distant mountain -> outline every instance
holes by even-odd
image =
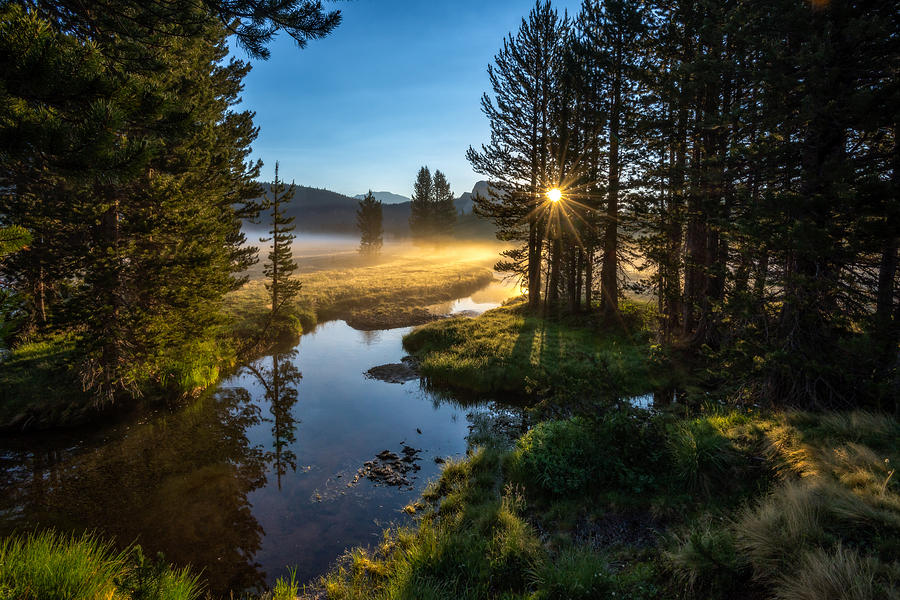
[[[386,191],[380,191],[378,192],[372,192],[375,198],[385,204],[398,204],[412,201],[409,197],[404,196]],[[359,194],[353,197],[361,201],[367,194]]]
[[[297,185],[293,201],[288,205],[287,214],[295,217],[296,231],[356,233],[356,211],[359,201],[364,195],[353,198],[328,190]],[[405,237],[409,235],[409,227],[408,223],[411,210],[411,199],[389,192],[374,192],[375,197],[383,202],[383,227],[386,234],[398,237]],[[458,225],[458,232],[468,237],[478,237],[492,234],[493,228],[490,223],[472,215],[472,201],[473,193],[465,192],[453,202],[461,216]],[[487,182],[478,182],[472,191],[486,194]],[[262,216],[263,223],[259,226],[249,225],[248,229],[261,228],[265,227],[265,216]],[[267,193],[270,188],[269,183],[260,184]]]
[[[472,213],[473,207],[473,199],[476,194],[485,197],[489,197],[491,194],[489,186],[487,181],[478,181],[474,186],[471,192],[465,192],[458,198],[454,202],[458,212],[462,214],[467,214]]]

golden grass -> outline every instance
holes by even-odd
[[[358,329],[378,329],[422,323],[434,318],[426,307],[468,295],[490,283],[495,278],[490,266],[494,254],[471,253],[460,259],[448,261],[445,257],[402,255],[375,264],[357,263],[351,266],[299,274],[304,288],[289,310],[308,328],[318,322],[342,317]],[[263,279],[254,279],[226,298],[226,311],[238,320],[238,330],[252,332],[254,324],[263,319],[270,306]]]
[[[893,465],[900,461],[900,425],[893,417],[860,411],[838,413],[789,412],[723,427],[724,436],[756,440],[757,447],[781,481],[765,495],[713,528],[695,527],[691,533],[678,538],[678,547],[668,554],[669,564],[689,588],[700,582],[722,589],[722,582],[736,573],[746,571],[756,583],[776,598],[855,600],[900,597],[900,493],[892,478]]]

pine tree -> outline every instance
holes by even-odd
[[[383,226],[382,203],[375,198],[370,189],[365,198],[359,201],[359,206],[357,210],[357,227],[360,233],[360,253],[367,255],[374,255],[379,253],[383,245]]]
[[[411,200],[411,212],[409,220],[410,231],[414,240],[420,240],[431,237],[434,233],[433,226],[433,204],[434,192],[432,176],[427,166],[422,166],[418,172]]]
[[[27,230],[19,226],[13,225],[14,226],[0,227],[0,258],[22,249],[30,243],[31,239],[31,235]]]
[[[440,170],[436,170],[433,175],[432,192],[431,229],[438,235],[443,236],[451,236],[456,223],[457,213],[454,201],[454,197],[450,185],[445,176]]]
[[[484,94],[481,107],[491,124],[491,142],[479,150],[469,147],[467,158],[475,171],[488,177],[490,186],[498,193],[490,198],[476,198],[475,212],[495,221],[498,239],[521,242],[520,246],[502,253],[505,258],[497,264],[497,269],[518,274],[527,282],[529,305],[533,310],[540,304],[542,251],[546,225],[546,190],[559,182],[551,175],[550,154],[552,125],[550,110],[565,49],[564,41],[570,24],[567,18],[561,19],[549,3],[538,1],[515,35],[508,36],[488,69],[493,95]]]
[[[291,201],[295,192],[295,185],[285,186],[284,182],[279,180],[279,166],[276,161],[275,179],[264,198],[263,210],[271,210],[270,231],[271,237],[259,239],[263,243],[272,243],[264,269],[264,274],[267,279],[266,288],[270,294],[271,307],[269,324],[283,318],[285,305],[297,296],[301,289],[302,283],[293,276],[298,267],[292,256],[292,245],[295,238],[294,229],[294,217],[285,215],[285,205]]]
[[[325,37],[341,23],[340,10],[325,11],[320,0],[203,0],[196,2],[185,0],[162,1],[120,0],[42,0],[26,3],[33,5],[42,17],[59,25],[60,30],[71,32],[79,37],[107,45],[113,41],[124,42],[131,53],[149,46],[160,47],[181,36],[201,36],[210,18],[215,19],[235,36],[239,45],[255,58],[268,58],[270,53],[266,46],[281,31],[286,32],[303,49],[309,40]],[[122,53],[119,58],[133,60],[135,56]],[[171,38],[159,37],[160,32],[172,34]],[[173,34],[172,26],[180,28],[181,32]]]
[[[253,249],[244,248],[239,216],[255,210],[247,200],[258,194],[254,180],[258,166],[246,161],[255,132],[250,113],[232,111],[248,67],[239,61],[226,62],[225,32],[212,21],[198,14],[205,27],[202,37],[172,37],[170,32],[159,32],[160,43],[144,49],[153,55],[154,68],[123,69],[115,60],[121,47],[101,47],[59,32],[36,12],[5,4],[0,36],[4,109],[8,110],[0,131],[0,145],[6,158],[0,167],[0,210],[11,223],[28,229],[34,243],[2,264],[5,278],[31,299],[32,322],[47,330],[77,330],[81,381],[99,402],[139,393],[146,386],[169,385],[184,389],[206,385],[213,380],[224,353],[217,343],[223,324],[221,297],[240,281],[233,276],[253,261]],[[63,287],[67,294],[51,293]]]

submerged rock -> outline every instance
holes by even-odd
[[[362,467],[358,470],[352,482],[347,487],[354,485],[364,478],[373,482],[376,486],[380,484],[397,487],[412,487],[411,482],[415,477],[414,473],[420,470],[420,465],[414,464],[422,459],[418,456],[421,450],[403,444],[400,454],[385,450],[377,454],[375,459],[364,462]]]
[[[403,358],[401,363],[396,363],[381,365],[372,368],[364,373],[367,378],[380,380],[390,383],[398,383],[402,384],[408,381],[419,379],[418,366],[417,361],[411,357],[408,356]]]

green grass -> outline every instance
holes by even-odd
[[[439,321],[419,327],[404,338],[404,347],[421,358],[421,371],[433,384],[480,393],[504,393],[537,395],[600,396],[613,399],[643,393],[653,388],[657,383],[653,367],[656,356],[642,315],[649,309],[634,305],[633,313],[641,316],[614,327],[586,326],[565,320],[551,321],[529,314],[523,302],[490,311],[475,319],[459,318]]]
[[[386,532],[383,543],[373,550],[353,549],[317,586],[329,599],[467,598],[654,598],[755,599],[759,598],[848,599],[897,598],[900,593],[900,487],[890,482],[888,468],[897,459],[897,421],[889,417],[865,413],[778,413],[765,415],[733,411],[714,411],[690,418],[617,412],[595,420],[575,419],[540,423],[511,447],[489,443],[462,460],[447,462],[440,477],[408,511],[418,515],[418,525]],[[624,535],[602,545],[584,541],[584,531],[610,515],[653,515],[660,530],[655,545]],[[865,438],[880,450],[859,443]],[[637,481],[643,484],[639,491],[630,487]]]
[[[0,600],[192,600],[202,597],[197,578],[185,570],[173,569],[162,563],[146,563],[138,547],[119,552],[94,536],[70,537],[49,531],[9,537],[0,541]]]
[[[113,545],[93,535],[69,536],[47,530],[23,535],[13,535],[0,540],[0,600],[196,600],[209,597],[200,581],[200,577],[186,568],[172,567],[161,555],[151,559],[144,555],[140,546],[132,546],[120,551],[114,549]],[[288,569],[288,576],[278,579],[271,590],[258,596],[258,600],[295,600],[307,590],[298,582],[295,569]],[[248,600],[250,596],[240,596]]]

